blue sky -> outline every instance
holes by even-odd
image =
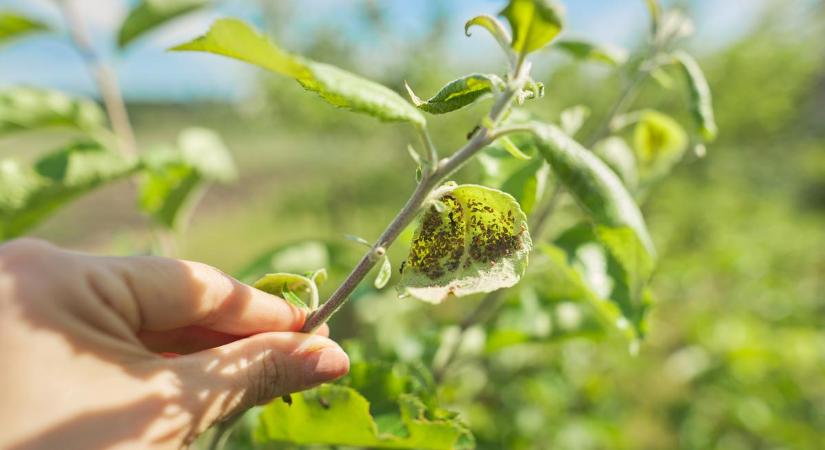
[[[181,18],[148,35],[122,53],[115,50],[113,42],[118,27],[134,0],[71,0],[90,30],[96,49],[115,68],[127,99],[141,101],[187,101],[193,99],[217,99],[240,98],[253,92],[255,69],[211,55],[167,53],[164,49],[203,33],[215,18],[225,16],[241,17],[255,22],[259,20],[258,0],[222,0],[217,7]],[[0,86],[23,84],[51,87],[86,95],[94,95],[94,88],[88,73],[63,33],[27,38],[0,48]],[[567,34],[621,46],[632,45],[648,24],[643,0],[567,0]],[[281,43],[290,48],[300,48],[303,36],[311,35],[316,30],[334,28],[348,41],[359,47],[360,31],[357,7],[364,0],[260,0],[278,2],[293,11],[288,28],[280,31]],[[717,47],[745,32],[759,14],[765,0],[694,0],[688,3],[699,19],[694,45],[700,51]],[[390,41],[368,42],[358,62],[367,63],[377,58],[399,57],[393,46],[409,36],[419,35],[428,27],[426,2],[407,0],[382,0],[395,29]],[[471,62],[494,48],[492,41],[480,32],[468,39],[463,36],[463,21],[477,14],[497,12],[504,0],[452,0],[448,7],[452,10],[449,30],[454,30],[450,44],[457,58]],[[11,10],[31,15],[49,23],[59,30],[64,30],[59,12],[51,0],[0,0],[0,11]],[[381,65],[365,64],[374,70]]]

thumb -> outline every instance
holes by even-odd
[[[182,399],[194,416],[196,427],[202,430],[214,423],[252,406],[268,402],[274,398],[313,387],[319,384],[339,378],[349,371],[349,359],[338,344],[323,336],[289,332],[271,332],[258,334],[218,347],[173,359],[180,378]]]

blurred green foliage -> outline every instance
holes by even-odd
[[[480,329],[471,329],[454,370],[448,374],[438,394],[444,404],[463,413],[481,449],[816,449],[825,447],[825,60],[825,19],[820,8],[804,15],[783,12],[783,3],[777,2],[752,32],[732,44],[700,59],[711,85],[720,133],[703,160],[692,156],[646,198],[644,212],[660,254],[652,289],[655,302],[644,341],[634,357],[623,340],[600,332],[571,334],[560,332],[578,314],[565,303],[553,303],[552,314],[541,305],[551,301],[516,289],[495,325],[514,323],[543,330],[548,339],[491,347]],[[212,188],[192,218],[193,226],[180,240],[181,254],[254,279],[253,258],[272,259],[262,251],[306,239],[318,240],[327,263],[294,269],[313,270],[325,264],[331,274],[321,296],[339,283],[362,249],[343,240],[344,232],[372,238],[383,228],[414,186],[414,168],[404,149],[413,136],[401,125],[378,126],[372,119],[344,114],[305,94],[293,82],[269,78],[261,81],[269,95],[262,101],[243,105],[131,106],[141,143],[172,141],[181,127],[193,123],[219,130],[239,165],[240,183]],[[392,292],[378,292],[364,282],[352,303],[332,320],[333,337],[344,340],[357,338],[351,353],[408,362],[436,360],[438,345],[477,300],[459,299],[434,307],[397,299]],[[38,229],[37,234],[62,244],[118,252],[147,245],[143,221],[123,197],[134,198],[131,185],[122,184],[82,200]],[[547,86],[547,100],[529,106],[535,114],[551,120],[570,105],[589,104],[596,124],[617,95],[618,79],[566,62],[551,72],[533,74]],[[432,92],[458,74],[448,66],[417,63],[388,70],[384,81],[398,89],[405,78],[421,92]],[[471,106],[454,115],[431,120],[436,140],[444,148],[454,148],[472,128],[481,108]],[[649,81],[638,100],[689,123],[688,99],[675,89],[669,95]],[[309,55],[351,69],[342,43],[320,35]],[[33,154],[52,146],[57,135],[4,137],[0,145]],[[550,229],[557,235],[575,219],[565,204]],[[442,28],[434,27],[433,35],[421,40],[410,54],[424,54],[423,46],[440,42]],[[463,181],[479,181],[480,171],[476,164],[458,175]],[[401,262],[410,238],[390,250],[392,262]],[[234,443],[239,448],[249,445],[248,436],[237,432]],[[112,244],[110,229],[123,229]],[[379,15],[373,27],[384,34]]]

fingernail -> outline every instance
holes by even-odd
[[[334,380],[346,374],[349,369],[349,359],[346,353],[339,347],[333,344],[324,346],[306,355],[304,373],[305,377],[304,380],[309,385],[314,385],[325,382]]]

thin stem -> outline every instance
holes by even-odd
[[[95,51],[80,15],[73,9],[68,0],[62,0],[60,4],[63,15],[68,25],[73,43],[85,61],[96,84],[98,92],[103,102],[113,130],[119,141],[121,149],[126,155],[137,155],[137,142],[129,118],[127,109],[117,82],[116,75],[109,65],[103,62]]]
[[[438,160],[438,153],[436,148],[432,141],[431,137],[426,127],[422,125],[423,126],[417,126],[418,131],[426,150],[426,164],[428,165],[427,169],[430,173],[434,170]]]
[[[532,126],[527,125],[512,125],[514,126],[509,126],[497,128],[490,134],[490,140],[494,141],[508,134],[524,132],[529,133],[533,132]]]
[[[364,255],[344,281],[324,304],[309,317],[303,327],[303,332],[312,332],[329,319],[348,299],[351,294],[378,261],[372,257],[373,249],[380,247],[387,249],[404,229],[415,217],[434,189],[463,165],[480,150],[491,143],[491,132],[488,126],[481,126],[464,146],[438,164],[431,173],[424,173],[414,192],[403,207],[387,227],[370,250]],[[494,126],[499,122],[523,86],[529,70],[529,63],[525,63],[508,88],[500,95],[488,114],[484,123]]]

